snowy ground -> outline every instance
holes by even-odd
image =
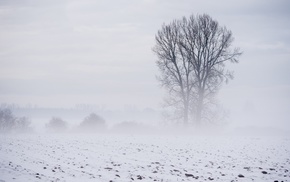
[[[34,135],[3,136],[0,136],[0,182],[7,181],[116,181],[208,181],[290,181],[290,138],[276,137],[226,137],[182,136],[178,137],[170,136],[135,136],[113,135]]]

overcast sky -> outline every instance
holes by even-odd
[[[218,1],[176,0],[117,0],[113,1],[105,0],[49,0],[45,1],[33,0],[0,0],[0,102],[13,103],[24,105],[29,104],[48,107],[72,107],[76,104],[87,104],[104,105],[108,108],[122,108],[126,105],[132,105],[141,108],[149,107],[159,109],[164,94],[155,78],[158,73],[155,63],[156,59],[152,51],[154,44],[154,36],[162,24],[192,14],[199,14],[206,13],[233,32],[235,39],[234,46],[239,47],[244,53],[240,58],[240,64],[228,65],[235,73],[235,79],[222,88],[219,96],[221,103],[233,113],[240,116],[244,112],[249,112],[270,125],[276,122],[284,126],[289,126],[290,112],[290,10],[290,2],[286,0],[246,0],[242,1],[222,0]]]

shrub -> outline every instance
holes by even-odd
[[[58,117],[52,117],[52,118],[46,126],[47,131],[50,132],[56,133],[63,132],[67,130],[67,122]]]
[[[31,122],[30,122],[29,118],[25,117],[18,117],[20,118],[16,118],[15,129],[16,132],[26,133],[28,132],[32,132],[32,128],[30,126]]]
[[[104,131],[106,128],[106,124],[105,120],[101,117],[94,113],[91,113],[89,116],[85,117],[83,121],[80,125],[81,126],[79,126],[81,130],[86,131],[94,132],[97,131]]]

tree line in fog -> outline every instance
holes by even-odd
[[[87,116],[77,125],[73,126],[69,126],[69,122],[65,120],[60,117],[52,117],[48,121],[44,126],[46,134],[47,133],[93,133],[98,134],[96,133],[117,132],[128,132],[132,133],[152,130],[154,129],[146,125],[132,121],[124,121],[117,123],[110,128],[109,128],[107,123],[105,119],[99,115],[95,114],[96,113],[92,113]],[[27,117],[19,117],[14,114],[10,108],[0,107],[0,134],[27,133],[36,133],[31,125],[31,120]]]

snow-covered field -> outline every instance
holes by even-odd
[[[290,181],[290,138],[284,137],[242,137],[188,136],[136,136],[114,135],[28,135],[8,136],[2,135],[0,138],[0,181],[104,181],[170,181],[174,182],[179,181],[272,181]]]

